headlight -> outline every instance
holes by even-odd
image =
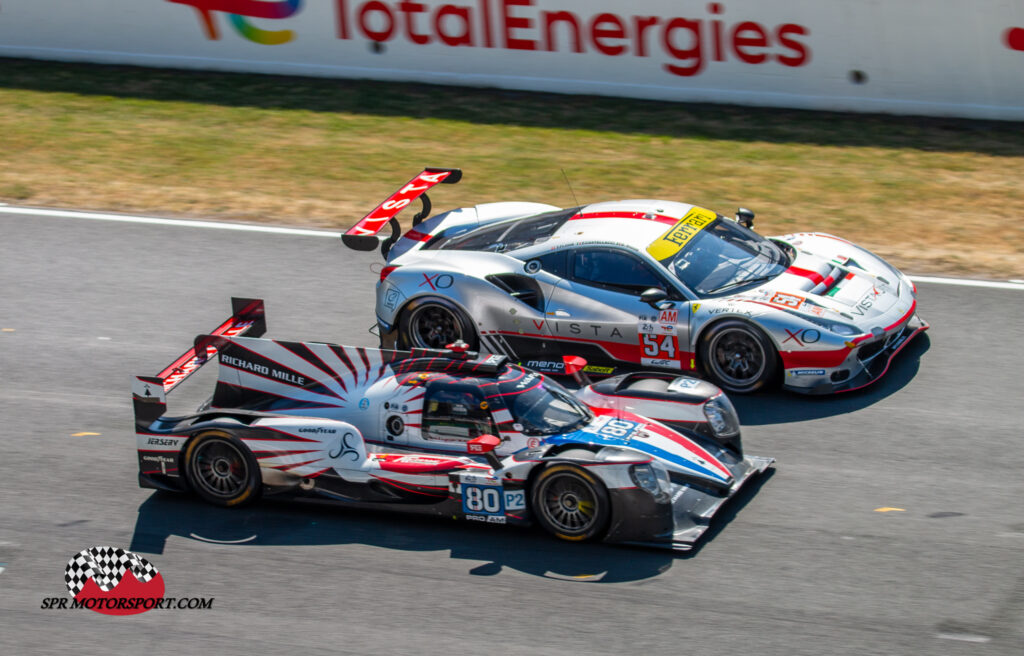
[[[860,335],[862,331],[855,327],[848,324],[833,321],[826,319],[810,316],[800,315],[802,319],[834,333],[844,336]]]
[[[668,471],[658,463],[652,462],[647,464],[634,465],[630,467],[630,475],[634,483],[640,488],[657,497],[668,492],[670,488],[670,481]]]
[[[649,463],[642,465],[635,465],[631,467],[630,472],[633,482],[639,487],[655,495],[660,491],[656,475],[653,468]]]
[[[854,327],[846,324],[838,323],[831,323],[827,326],[830,331],[843,336],[852,336],[860,333],[861,331]]]
[[[732,437],[738,435],[740,431],[739,419],[731,403],[725,395],[719,395],[707,401],[704,405],[703,410],[708,422],[717,437]]]

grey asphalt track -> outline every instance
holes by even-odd
[[[271,502],[240,510],[224,510],[138,488],[130,396],[130,376],[155,373],[228,314],[231,295],[266,298],[270,336],[372,345],[374,255],[355,254],[333,239],[0,215],[0,569],[0,654],[568,654],[885,654],[1023,654],[1024,645],[1024,292],[920,284],[920,310],[933,329],[907,347],[885,380],[865,391],[829,398],[803,398],[782,393],[738,399],[747,452],[777,457],[775,472],[733,504],[694,554],[683,556],[649,549],[559,543],[539,532]],[[215,598],[212,610],[166,610],[126,618],[40,608],[43,598],[67,596],[62,573],[71,555],[98,544],[130,548],[149,558],[162,572],[170,596]],[[172,397],[172,409],[198,402],[210,392],[210,372],[203,371]]]

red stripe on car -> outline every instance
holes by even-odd
[[[903,323],[907,320],[912,316],[916,309],[916,300],[912,302],[912,303],[908,311],[898,320],[892,324],[886,327],[885,330],[888,331],[898,326]]]
[[[846,359],[850,352],[851,348],[844,348],[833,350],[809,351],[779,351],[785,369],[796,368],[831,368],[838,367]]]
[[[825,280],[823,276],[816,272],[798,267],[792,266],[786,270],[786,273],[804,277],[810,279],[815,284],[821,283]]]
[[[643,426],[645,430],[649,431],[661,437],[666,438],[683,447],[693,455],[703,460],[709,465],[719,470],[720,475],[727,480],[733,478],[727,467],[707,451],[677,432],[667,427],[657,424],[651,423],[649,419],[635,414],[628,411],[609,408],[598,408],[590,406],[592,411],[598,416],[611,415],[617,418],[635,422]]]
[[[578,213],[569,219],[571,220],[585,220],[609,218],[634,219],[648,220],[673,225],[680,220],[673,217],[644,212],[608,211],[604,212]]]
[[[405,233],[404,237],[411,239],[416,241],[425,242],[431,239],[433,236],[428,233],[422,233],[417,230],[413,229]]]
[[[545,334],[522,333],[511,331],[493,331],[498,334],[547,340],[553,340],[574,343],[594,344],[600,347],[614,359],[626,362],[640,362],[643,347],[638,343],[634,344],[582,338],[578,336],[565,336]],[[689,365],[690,360],[696,353],[680,350],[677,355],[683,369],[692,369]]]

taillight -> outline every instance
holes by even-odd
[[[391,266],[386,266],[381,270],[380,275],[380,281],[384,281],[387,277],[401,265],[389,265]]]

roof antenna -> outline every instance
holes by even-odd
[[[577,208],[577,214],[579,214],[582,207],[579,203],[571,184],[567,175],[564,168],[560,168],[561,171],[569,189],[574,199],[574,203],[576,204]]]

